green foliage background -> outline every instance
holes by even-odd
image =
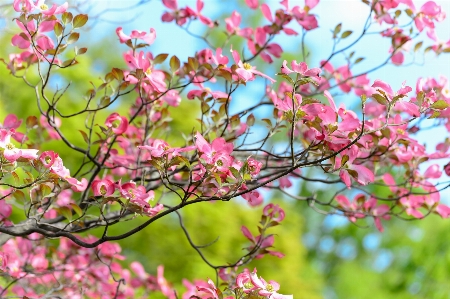
[[[348,225],[330,227],[323,223],[324,217],[308,209],[306,204],[282,199],[278,194],[274,200],[287,211],[287,217],[281,226],[274,228],[276,249],[286,254],[286,258],[267,257],[252,263],[249,268],[257,267],[261,276],[281,282],[281,293],[294,294],[294,298],[343,298],[347,299],[372,298],[450,298],[450,224],[433,216],[423,221],[410,222],[395,220],[386,223],[386,232],[380,235],[374,227],[364,228]],[[141,261],[148,272],[156,274],[156,267],[162,263],[165,267],[165,277],[180,287],[182,278],[213,278],[214,272],[203,263],[197,253],[189,245],[180,227],[176,216],[172,215],[154,223],[139,233],[119,242],[126,257],[125,264],[135,260]],[[251,209],[239,199],[229,202],[205,203],[188,206],[182,212],[185,224],[197,244],[209,243],[219,237],[218,241],[204,250],[206,256],[215,264],[234,262],[248,244],[239,229],[244,224],[255,234],[262,208]],[[60,82],[72,82],[72,86],[65,97],[66,111],[80,110],[84,104],[83,94],[90,88],[90,81],[98,84],[102,71],[125,66],[120,56],[121,50],[112,46],[110,41],[104,41],[108,46],[108,54],[98,45],[90,45],[88,54],[81,58],[79,65],[58,73]],[[0,122],[8,113],[14,113],[22,118],[31,115],[39,116],[34,92],[18,79],[11,77],[8,70],[1,64],[0,69]],[[186,122],[186,115],[195,114],[198,109],[194,102],[183,99],[180,109],[172,109],[174,133],[168,137],[174,142],[180,142],[179,132],[190,133],[196,125],[195,121]],[[84,121],[82,116],[64,120],[62,130],[73,143],[82,146],[84,141],[78,130]],[[68,168],[74,168],[80,157],[72,152],[61,142],[52,141],[43,145],[43,149],[51,149],[59,152]],[[355,248],[356,255],[350,259],[340,256],[337,249],[339,245],[350,240]],[[143,222],[143,218],[139,217],[133,221],[122,223],[111,230],[111,234],[118,234]],[[377,256],[382,252],[390,252],[392,259],[388,267],[379,270]],[[375,234],[380,241],[376,248],[368,249],[363,245],[368,234]],[[318,241],[305,247],[301,239],[306,233],[313,234]],[[104,118],[113,111],[126,114],[125,104],[115,106],[102,114]],[[334,239],[333,247],[325,250],[318,245],[326,237]],[[15,51],[12,47],[1,47],[0,57],[7,58],[8,54]],[[10,45],[11,34],[1,34],[1,45]],[[309,186],[305,185],[299,191],[299,195],[308,195]],[[129,103],[135,99],[127,98],[121,100],[123,104]],[[284,57],[295,58],[294,53],[288,54]],[[92,68],[100,61],[101,68]],[[32,139],[39,139],[39,136],[31,134]],[[233,43],[238,48],[239,42]]]

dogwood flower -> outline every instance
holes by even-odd
[[[11,136],[15,133],[14,129],[7,130],[5,129],[0,129],[0,149],[3,149],[3,154],[4,158],[11,162],[15,161],[21,157],[27,159],[36,159],[38,150],[36,149],[20,149],[16,148],[14,144],[11,143]]]

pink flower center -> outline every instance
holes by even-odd
[[[101,195],[105,195],[107,191],[105,186],[103,184],[100,188],[100,191]]]
[[[121,122],[120,120],[116,120],[112,122],[112,127],[114,128],[118,128],[120,126]]]
[[[9,144],[6,144],[6,149],[11,150],[12,150],[16,147],[11,143],[7,143]]]
[[[244,63],[243,66],[245,70],[250,70],[251,69],[251,65],[248,63]]]

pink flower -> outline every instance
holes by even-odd
[[[309,9],[307,10],[302,9],[298,6],[295,6],[292,10],[293,15],[299,24],[306,30],[312,30],[316,28],[318,28],[318,23],[316,18],[315,15],[309,14]]]
[[[263,215],[268,216],[271,221],[280,222],[285,218],[285,213],[283,209],[277,205],[271,203],[267,205],[266,205],[263,210]]]
[[[7,254],[4,252],[0,252],[0,272],[5,272],[9,269],[7,269],[8,261],[8,254]]]
[[[247,268],[246,270],[245,268],[244,272],[240,273],[236,278],[236,285],[240,288],[241,288],[243,292],[247,293],[247,294],[258,288],[252,283],[250,273]]]
[[[153,156],[155,158],[159,158],[163,156],[173,152],[173,149],[171,149],[167,142],[163,140],[158,139],[153,141],[151,146],[146,145],[142,146],[138,146],[138,148],[147,150],[150,152],[150,156],[149,160],[151,160]]]
[[[277,292],[275,292],[279,290],[280,286],[277,282],[271,280],[268,284],[262,277],[260,279],[256,274],[256,269],[254,269],[254,270],[250,275],[251,280],[254,285],[259,289],[258,291],[259,295],[271,298],[273,298]]]
[[[288,61],[284,60],[281,68],[281,72],[284,74],[289,74],[294,72],[306,77],[319,77],[321,70],[322,69],[318,68],[308,69],[307,63],[303,62],[297,63],[297,61],[295,60],[291,62],[291,66],[292,70],[287,67],[287,62]]]
[[[202,99],[209,95],[213,97],[211,98],[217,99],[221,98],[226,99],[228,98],[228,94],[224,92],[220,91],[212,91],[208,88],[206,88],[202,90],[192,90],[188,92],[187,97],[187,98],[191,100],[195,98],[196,97],[200,99]],[[230,98],[231,100],[231,95]]]
[[[51,8],[50,8],[45,4],[45,0],[38,0],[34,4],[32,0],[14,0],[13,5],[14,9],[18,12],[23,12],[28,13],[35,9],[39,9],[44,15],[49,16],[57,14],[61,14],[65,12],[66,11],[68,7],[68,3],[66,2],[60,6],[53,4]]]
[[[79,182],[77,179],[70,177],[66,177],[65,179],[70,185],[71,183],[71,189],[76,192],[80,192],[84,191],[87,187],[88,183],[87,179],[83,178]]]
[[[261,194],[258,191],[254,190],[247,193],[241,195],[249,204],[249,205],[253,207],[261,205],[263,202],[263,198]]]
[[[8,161],[13,162],[21,157],[27,159],[36,159],[38,150],[34,149],[18,149],[12,144],[10,140],[11,136],[15,133],[14,129],[7,130],[5,129],[0,129],[0,148],[3,148],[3,155]]]
[[[40,118],[40,122],[41,126],[45,129],[46,132],[48,132],[50,138],[53,139],[57,140],[61,139],[61,137],[58,133],[53,127],[54,126],[58,128],[61,126],[61,121],[59,118],[55,117],[50,117],[48,118],[43,115],[41,115]],[[51,124],[49,122],[50,120]]]
[[[59,6],[55,4],[53,4],[51,8],[47,8],[49,7],[45,4],[45,0],[37,0],[33,7],[39,9],[42,13],[43,14],[47,16],[51,16],[53,15],[60,14],[64,13],[67,9],[68,7],[68,3],[66,2],[63,4]]]
[[[424,28],[428,27],[432,30],[435,28],[434,21],[438,21],[439,22],[444,20],[446,16],[445,12],[442,11],[441,6],[437,5],[434,1],[428,1],[421,7],[420,11],[417,15],[414,20],[417,28],[421,33]]]
[[[220,292],[216,287],[214,283],[211,279],[208,279],[208,287],[200,286],[197,285],[196,287],[198,291],[200,291],[204,292],[213,296],[214,297],[207,297],[210,298],[219,299],[219,292]]]
[[[52,162],[50,167],[49,165],[49,167],[51,172],[56,174],[60,177],[64,179],[70,177],[70,172],[63,164],[63,162],[61,158],[57,155],[53,155],[53,161],[49,161]],[[43,156],[44,160],[46,161],[48,160],[44,158],[47,156]],[[49,162],[46,163],[50,164]]]
[[[121,184],[121,180],[117,185],[118,185],[120,192],[120,194],[124,197],[128,199],[139,199],[144,201],[153,200],[154,196],[154,191],[151,191],[153,190],[147,192],[144,186],[136,186],[135,182],[131,181],[127,183]]]
[[[169,106],[178,107],[181,101],[181,98],[179,94],[178,90],[169,90],[162,98],[164,102],[166,102]]]
[[[102,196],[104,197],[109,196],[113,194],[115,190],[115,186],[113,182],[111,180],[107,179],[103,179],[101,180],[94,180],[92,183],[92,189],[94,193],[95,196]]]
[[[127,35],[123,33],[122,27],[118,27],[116,30],[116,34],[118,35],[120,42],[121,43],[125,43],[129,40],[134,39],[139,39],[143,40],[146,44],[150,45],[153,44],[153,43],[156,38],[156,31],[152,28],[150,28],[149,34],[144,31],[133,30],[130,36]]]
[[[245,0],[246,5],[250,8],[253,9],[254,9],[258,8],[259,2],[258,4],[258,0]]]
[[[177,0],[162,0],[163,4],[163,5],[172,10],[174,11],[170,12],[165,12],[162,16],[162,21],[165,22],[170,22],[176,19],[176,23],[180,26],[184,25],[187,21],[189,19],[196,16],[196,12],[194,11],[189,7],[178,9],[178,5]]]
[[[142,51],[134,53],[130,51],[124,54],[124,58],[127,63],[129,67],[135,70],[139,69],[143,71],[145,75],[144,79],[146,83],[150,84],[151,87],[158,92],[162,92],[166,90],[165,76],[163,72],[158,70],[154,70],[152,65],[153,57],[151,53],[144,54],[144,52]],[[140,81],[132,75],[128,75],[126,78],[130,83],[135,84]]]
[[[263,165],[262,163],[252,158],[248,158],[247,161],[250,172],[251,175],[254,176],[258,175]]]
[[[425,178],[429,178],[436,179],[441,177],[442,173],[438,164],[432,164],[434,165],[430,165],[423,174]]]
[[[14,0],[13,5],[15,11],[18,12],[29,12],[33,10],[35,6],[32,0]]]
[[[36,28],[35,20],[32,20],[25,25],[18,20],[15,20],[17,24],[22,31],[21,35],[20,33],[13,36],[11,41],[12,45],[19,47],[21,49],[28,49],[31,45],[31,37],[29,32],[36,32],[33,37],[36,44],[39,49],[43,50],[54,49],[54,44],[51,38],[41,33],[52,31],[56,22],[57,21],[44,21],[40,23],[38,28]]]
[[[3,200],[0,200],[0,221],[5,221],[3,220],[9,218],[12,213],[12,207],[10,204],[6,203],[5,199],[1,199]]]
[[[55,162],[59,155],[53,151],[43,151],[39,157],[39,158],[45,168],[51,168]]]
[[[443,218],[449,218],[450,216],[450,207],[447,206],[442,204],[439,204],[436,208],[436,212]]]
[[[201,22],[209,27],[214,27],[214,22],[209,19],[201,14],[201,13],[202,8],[203,10],[204,4],[203,0],[197,0],[196,5],[197,13],[196,11],[196,16]]]
[[[243,63],[237,51],[231,49],[234,60],[238,67],[236,71],[240,78],[246,82],[255,80],[255,75],[258,75],[267,79],[272,83],[277,82],[274,79],[258,71],[257,71],[255,66],[252,66],[248,63]]]
[[[232,164],[235,159],[230,155],[233,150],[233,143],[227,143],[224,138],[217,138],[210,144],[205,140],[201,134],[197,132],[195,136],[195,145],[197,149],[201,154],[200,157],[205,160],[206,163],[210,164],[215,165],[218,170],[223,172],[227,171]]]
[[[257,292],[261,296],[271,299],[284,299],[293,298],[292,295],[283,295],[276,292],[280,289],[280,285],[277,282],[272,280],[267,283],[262,277],[258,277],[256,273],[258,271],[255,269],[251,273],[246,269],[236,277],[236,285],[241,288],[244,293]]]
[[[7,129],[18,129],[22,123],[22,120],[19,120],[15,114],[10,114],[5,117],[3,124],[4,125],[0,124],[0,128]],[[11,137],[16,140],[16,141],[21,143],[26,140],[27,140],[27,137],[22,133],[15,131],[15,133]]]
[[[128,121],[126,117],[121,116],[117,113],[114,112],[106,118],[105,125],[109,128],[111,128],[112,132],[117,135],[119,135],[123,133],[127,130],[128,126]]]
[[[342,152],[341,157],[337,156],[335,159],[335,170],[345,166],[346,168],[341,169],[339,175],[341,179],[349,189],[351,185],[351,177],[353,177],[358,183],[362,185],[366,185],[374,181],[374,174],[371,170],[364,166],[359,164],[354,163],[358,155],[359,151],[358,147],[356,145],[352,145],[349,149]],[[348,159],[345,165],[341,165],[342,161],[342,157],[347,154]]]
[[[172,289],[167,281],[164,276],[164,268],[161,264],[157,269],[157,283],[163,295],[167,297],[169,299],[174,299],[176,298],[175,294],[175,290]]]
[[[444,167],[444,171],[447,176],[450,176],[450,163],[446,164]]]
[[[239,26],[241,22],[241,16],[238,11],[233,11],[230,17],[225,19],[226,26],[226,30],[231,34],[235,34],[239,36],[241,36],[245,38],[250,39],[253,32],[252,28],[239,29],[241,28]]]

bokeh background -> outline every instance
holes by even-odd
[[[280,293],[293,294],[295,298],[359,299],[364,298],[450,298],[450,222],[433,215],[422,221],[406,221],[395,219],[385,223],[385,233],[379,233],[372,224],[363,227],[350,224],[344,217],[318,215],[304,203],[285,198],[281,193],[265,191],[266,202],[272,201],[281,205],[288,215],[282,225],[274,229],[276,249],[287,255],[282,259],[270,256],[252,263],[249,268],[257,267],[261,276],[278,281],[281,285]],[[53,89],[69,81],[73,83],[65,97],[68,110],[84,106],[83,94],[89,89],[89,82],[99,82],[99,77],[113,67],[126,67],[122,57],[126,47],[119,44],[115,28],[123,25],[124,31],[156,29],[157,40],[148,50],[155,54],[166,53],[178,56],[182,61],[207,45],[173,24],[162,23],[160,19],[165,9],[160,0],[151,0],[141,4],[137,1],[94,1],[85,1],[79,8],[80,12],[89,12],[91,20],[78,44],[88,46],[89,50],[78,65],[65,71],[58,71],[51,82]],[[214,272],[205,265],[197,254],[189,245],[180,227],[177,216],[173,215],[156,222],[138,234],[119,242],[126,257],[125,264],[135,260],[140,261],[149,273],[156,273],[157,265],[164,264],[166,278],[182,291],[181,280],[214,277]],[[239,229],[244,224],[254,232],[261,213],[261,208],[249,208],[243,200],[238,199],[231,202],[207,203],[186,207],[182,212],[185,224],[196,243],[203,244],[219,239],[204,251],[206,255],[215,264],[235,261],[247,244]],[[307,34],[306,45],[310,55],[305,59],[312,68],[331,52],[330,31],[342,21],[344,30],[360,31],[368,14],[368,7],[357,0],[322,0],[313,12],[318,15],[320,28]],[[429,54],[424,57],[418,57],[411,65],[412,57],[408,57],[408,66],[389,65],[368,75],[373,80],[379,78],[390,83],[396,91],[404,80],[413,87],[418,77],[450,76],[450,56]],[[7,68],[0,64],[0,121],[11,112],[23,118],[29,115],[38,115],[33,90],[26,88],[21,81],[10,76]],[[264,23],[262,15],[247,8],[242,0],[205,0],[204,14],[213,19],[229,16],[233,10],[240,10],[243,21],[242,27]],[[370,34],[357,48],[357,53],[367,58],[353,72],[358,72],[370,68],[386,58],[390,42]],[[195,117],[199,107],[184,98],[180,109],[171,109],[174,126],[173,133],[169,137],[172,142],[182,141],[180,133],[190,134],[196,127]],[[7,58],[8,54],[17,51],[10,44],[10,38],[18,31],[11,20],[14,15],[12,8],[4,5],[12,1],[0,0],[0,43],[0,57]],[[276,40],[286,52],[271,65],[256,61],[258,68],[269,74],[275,74],[283,59],[302,61],[299,38],[280,37]],[[240,110],[251,105],[264,94],[264,81],[256,80],[234,96],[231,109]],[[318,198],[331,195],[333,190],[323,185],[298,182],[289,190],[299,195],[308,195],[316,191]],[[82,144],[82,138],[76,129],[81,119],[64,120],[62,129],[73,142]],[[45,146],[59,152],[67,165],[77,165],[77,156],[70,153],[59,142],[53,141]],[[445,129],[438,128],[419,137],[430,146],[434,146],[438,136],[449,135]],[[357,111],[359,104],[358,98],[335,91],[337,99]],[[437,27],[437,35],[444,40],[450,39],[450,21],[446,20]],[[124,98],[121,103],[104,112],[105,116],[114,111],[126,114],[126,107],[134,98]],[[189,30],[201,35],[204,28],[193,23]],[[435,1],[450,13],[450,0]],[[213,43],[219,46],[225,37],[218,34],[212,36]],[[233,41],[233,48],[240,49],[245,46],[241,38]],[[128,228],[126,223],[115,228],[112,233],[116,234]],[[195,8],[195,0],[179,1],[180,7],[187,4]],[[276,9],[279,5],[277,1],[263,1]],[[303,5],[303,1],[290,0],[291,5]],[[332,65],[339,66],[346,62],[339,58]],[[442,199],[448,203],[448,193],[443,192]],[[260,114],[272,112],[261,109]],[[419,8],[423,2],[415,2]]]

